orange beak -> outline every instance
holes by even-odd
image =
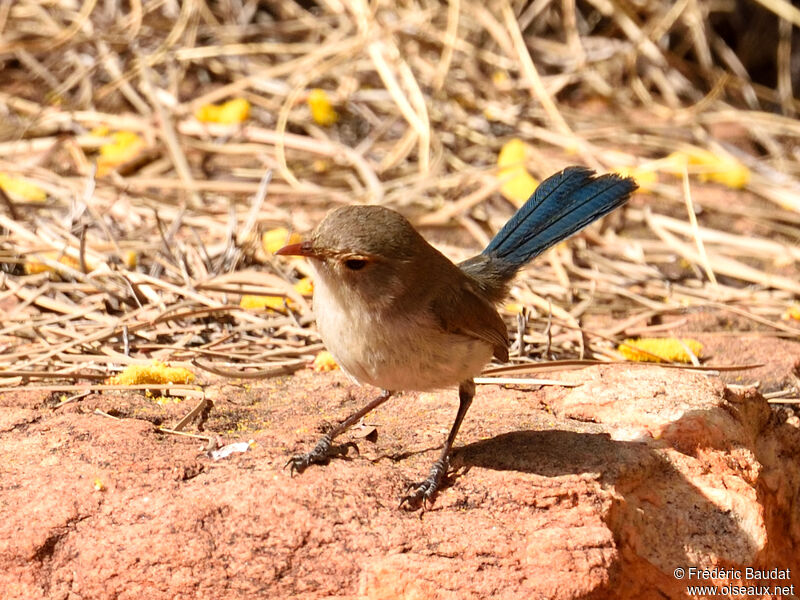
[[[275,252],[276,255],[303,256],[306,257],[314,257],[318,255],[314,250],[311,241],[303,241],[303,242],[286,245]]]

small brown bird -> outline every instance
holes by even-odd
[[[312,451],[292,457],[286,465],[301,473],[312,463],[325,464],[336,453],[333,440],[399,390],[424,391],[458,386],[460,403],[457,415],[440,455],[426,479],[410,486],[400,503],[414,507],[432,499],[447,471],[452,445],[475,392],[474,378],[493,357],[505,362],[508,358],[507,328],[494,306],[503,299],[516,272],[534,257],[623,204],[637,187],[633,179],[612,175],[596,176],[592,170],[573,166],[545,180],[480,255],[456,265],[428,243],[401,214],[380,206],[347,206],[331,211],[306,241],[282,247],[276,254],[307,256],[314,270],[314,311],[321,338],[342,369],[359,384],[369,384],[382,389],[381,395],[322,437]]]

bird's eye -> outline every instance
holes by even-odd
[[[356,271],[363,269],[367,262],[365,259],[347,259],[344,263],[349,270]]]

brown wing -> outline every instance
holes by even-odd
[[[506,326],[494,307],[489,301],[483,298],[472,288],[467,281],[462,287],[445,296],[437,296],[432,303],[432,309],[446,331],[457,333],[481,339],[492,345],[494,356],[504,362],[508,360],[508,338]]]

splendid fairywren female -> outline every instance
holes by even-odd
[[[345,206],[330,212],[307,241],[282,247],[276,254],[307,256],[315,272],[313,302],[317,325],[323,341],[344,371],[360,384],[371,384],[384,390],[380,396],[327,433],[310,452],[292,457],[287,464],[300,473],[312,463],[327,463],[332,454],[343,450],[332,445],[333,439],[399,390],[434,390],[458,385],[460,403],[456,418],[439,457],[425,480],[411,486],[401,502],[413,507],[433,498],[447,470],[452,445],[475,392],[474,378],[493,357],[505,362],[508,358],[507,328],[494,306],[504,298],[517,271],[537,255],[623,204],[637,187],[633,179],[612,175],[599,176],[584,167],[571,167],[545,180],[480,254],[457,265],[433,248],[400,213],[380,206]]]

